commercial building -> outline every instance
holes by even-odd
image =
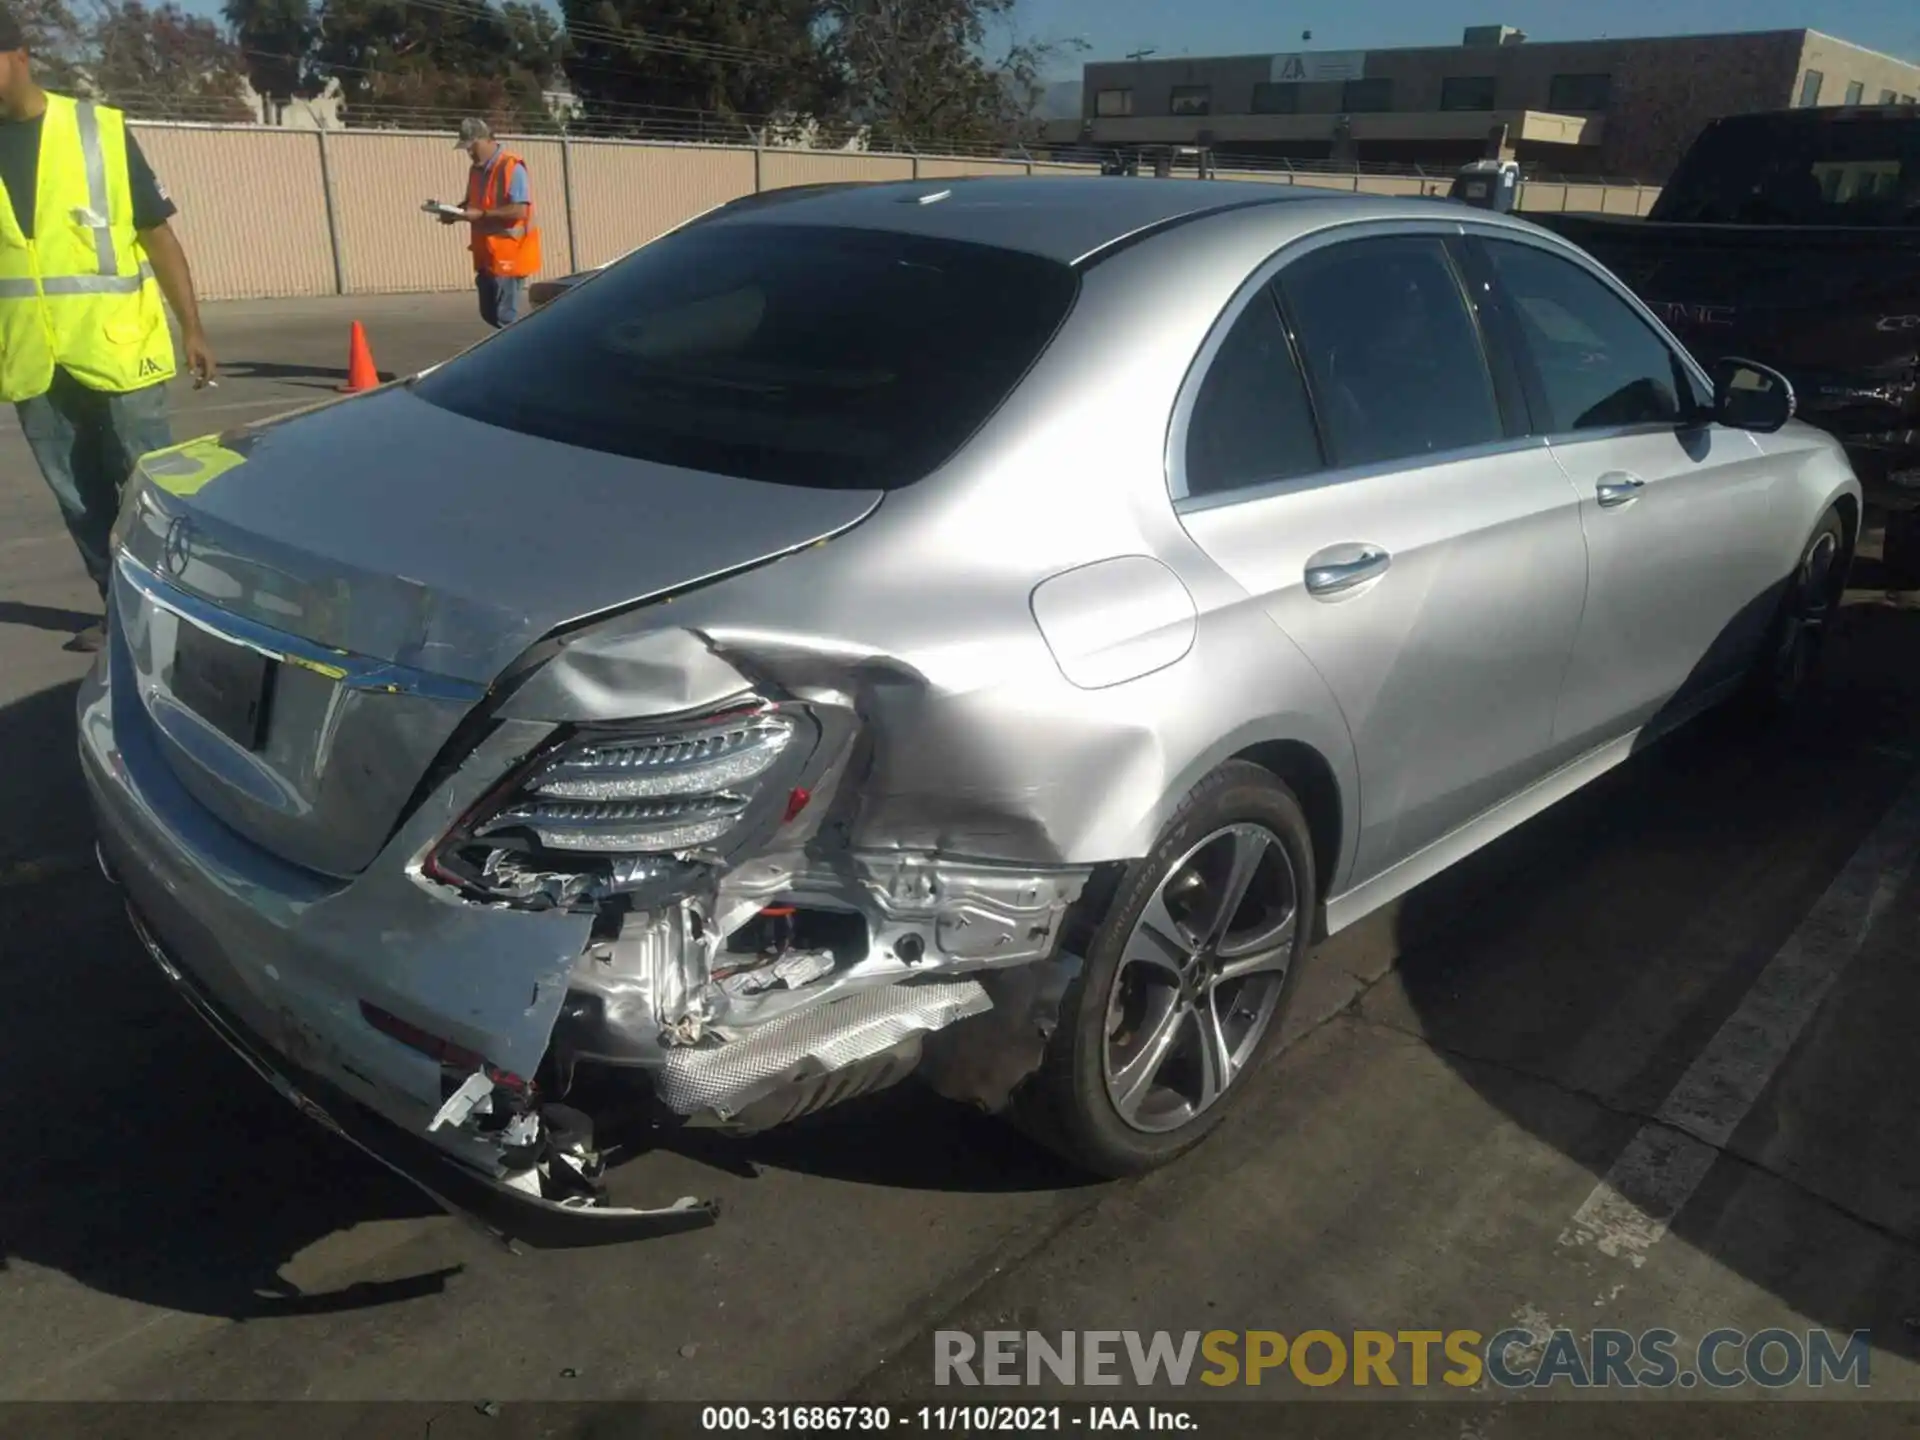
[[[1142,146],[1209,146],[1222,155],[1451,167],[1493,152],[1569,175],[1662,181],[1704,123],[1718,116],[1799,106],[1914,103],[1920,94],[1920,67],[1810,30],[1535,43],[1509,26],[1469,27],[1460,46],[1099,62],[1085,65],[1081,119],[1051,122],[1049,141],[1124,150]]]

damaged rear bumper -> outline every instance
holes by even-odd
[[[437,902],[405,878],[370,874],[349,885],[300,872],[259,852],[196,805],[157,755],[130,686],[104,683],[97,670],[81,692],[80,763],[96,818],[101,867],[121,888],[137,932],[171,984],[244,1060],[304,1113],[496,1236],[546,1246],[606,1243],[709,1225],[714,1207],[689,1199],[658,1209],[627,1209],[607,1203],[591,1143],[573,1143],[565,1160],[553,1154],[557,1130],[536,1116],[517,1151],[476,1127],[432,1126],[451,1089],[446,1061],[382,1032],[370,1016],[402,1016],[433,1027],[460,1051],[484,1053],[495,1068],[532,1071],[562,996],[565,973],[587,930],[554,916],[545,925]],[[108,664],[123,661],[113,634]]]
[[[318,1075],[293,1074],[293,1067],[278,1057],[175,963],[130,903],[127,915],[144,947],[175,991],[235,1054],[302,1114],[423,1191],[442,1208],[509,1245],[518,1240],[543,1248],[570,1248],[675,1234],[711,1225],[718,1216],[717,1204],[688,1197],[659,1209],[572,1205],[545,1200],[459,1163],[373,1114]],[[102,865],[112,879],[119,878],[102,854]]]

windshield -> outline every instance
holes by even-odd
[[[1064,264],[1010,250],[880,231],[747,223],[690,227],[642,248],[599,276],[414,383],[421,399],[479,421],[577,446],[731,476],[810,487],[892,489],[919,479],[950,457],[1006,397],[1053,336],[1077,295],[1077,276]]]
[[[1843,118],[1755,117],[1720,122],[1703,132],[1665,187],[1649,218],[1679,222],[1852,226],[1920,223],[1920,122],[1910,118],[1860,115]]]

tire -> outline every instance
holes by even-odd
[[[1906,590],[1920,588],[1920,511],[1898,511],[1887,514],[1883,535],[1882,568],[1889,588]]]
[[[1761,718],[1772,718],[1790,711],[1800,700],[1818,667],[1832,624],[1840,608],[1850,560],[1844,523],[1837,511],[1828,510],[1812,533],[1782,594],[1781,601],[1747,682],[1747,708]]]
[[[1083,1170],[1107,1177],[1134,1175],[1162,1166],[1197,1145],[1219,1123],[1278,1034],[1313,934],[1318,899],[1309,826],[1295,795],[1265,769],[1233,760],[1196,784],[1147,856],[1127,869],[1095,931],[1080,973],[1069,987],[1039,1071],[1016,1096],[1009,1117],[1027,1133]],[[1220,926],[1219,910],[1239,865],[1250,875],[1219,944],[1206,944],[1203,930]]]

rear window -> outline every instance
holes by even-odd
[[[1009,394],[1058,329],[1077,293],[1077,275],[1061,263],[1009,250],[886,232],[821,227],[698,225],[646,246],[575,291],[415,382],[420,399],[479,421],[576,446],[735,477],[811,487],[891,490],[918,480],[949,458]]]
[[[1652,219],[1678,222],[1846,226],[1920,224],[1920,121],[1867,115],[1842,119],[1770,117],[1720,122],[1703,132],[1669,181],[1651,214]]]

